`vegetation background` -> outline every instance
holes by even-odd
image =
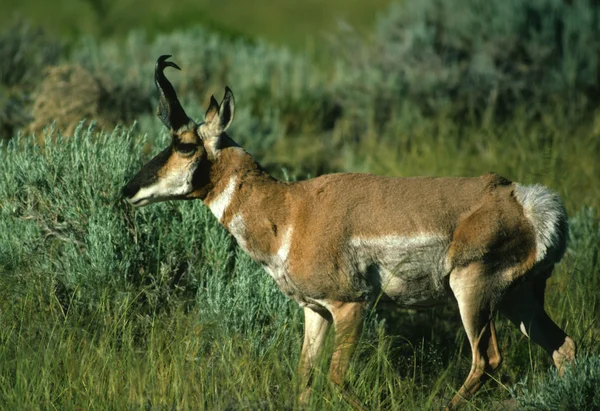
[[[389,175],[478,175],[492,170],[521,183],[543,183],[560,193],[570,215],[571,235],[567,254],[548,284],[546,306],[552,317],[577,341],[581,360],[562,380],[550,368],[549,357],[500,317],[499,336],[506,357],[502,369],[469,406],[474,409],[598,409],[600,405],[600,189],[600,4],[596,1],[520,0],[405,0],[400,2],[258,0],[250,2],[200,0],[179,2],[95,0],[24,1],[4,0],[0,6],[0,210],[0,409],[288,409],[296,407],[294,393],[302,330],[302,312],[278,291],[273,281],[241,251],[200,202],[165,203],[134,211],[119,199],[119,189],[145,161],[167,144],[166,131],[154,115],[157,100],[152,77],[156,57],[170,53],[183,70],[168,73],[189,115],[201,119],[209,96],[231,86],[238,100],[231,135],[279,179],[300,179],[336,171],[361,171]],[[470,353],[455,309],[440,308],[426,312],[373,310],[348,377],[349,386],[369,409],[429,409],[442,407],[464,380],[470,365]],[[325,358],[316,379],[311,409],[349,409],[327,383]]]

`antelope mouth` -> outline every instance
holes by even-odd
[[[160,200],[153,195],[146,195],[150,193],[143,193],[144,190],[137,186],[126,185],[121,192],[123,198],[131,205],[135,207],[139,207],[147,205]]]
[[[138,193],[132,196],[124,196],[126,201],[131,205],[135,207],[143,207],[155,203],[167,201],[172,200],[183,200],[188,199],[185,195],[181,194],[177,195],[155,195],[145,196],[139,195],[139,191]]]
[[[141,199],[133,200],[128,198],[127,201],[132,205],[136,207],[142,206],[147,204],[148,203],[149,203],[148,199]]]
[[[137,196],[133,196],[135,197],[126,198],[126,201],[130,204],[135,207],[141,207],[149,205],[155,203],[175,199],[174,197],[154,196],[145,197]]]

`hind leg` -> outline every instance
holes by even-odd
[[[518,289],[510,292],[503,302],[500,311],[528,337],[550,354],[560,376],[564,373],[565,366],[575,360],[576,348],[573,339],[554,323],[545,311],[543,306],[546,276],[533,283],[525,284]]]
[[[450,286],[456,298],[459,308],[462,321],[472,349],[472,366],[469,374],[459,391],[445,409],[456,409],[473,396],[500,365],[503,360],[498,346],[493,317],[493,308],[492,303],[495,298],[493,284],[489,283],[488,277],[484,275],[483,267],[478,264],[472,264],[467,267],[454,270],[450,276]]]

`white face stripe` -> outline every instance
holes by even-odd
[[[172,197],[188,194],[192,191],[192,178],[194,169],[187,168],[178,174],[171,173],[164,177],[162,177],[155,181],[152,185],[141,188],[132,198],[128,199],[129,202],[138,206],[142,206],[151,203],[157,199],[161,199],[165,200]]]
[[[207,204],[209,208],[218,220],[221,221],[222,217],[229,206],[233,197],[236,188],[238,177],[236,176],[232,176],[229,181],[226,187],[214,200]]]

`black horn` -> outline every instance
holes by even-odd
[[[175,91],[172,85],[163,73],[164,69],[169,66],[181,70],[177,64],[166,60],[172,55],[163,55],[158,58],[155,68],[155,83],[159,92],[159,103],[157,115],[167,127],[175,131],[188,124],[192,121],[185,112],[178,99]]]

